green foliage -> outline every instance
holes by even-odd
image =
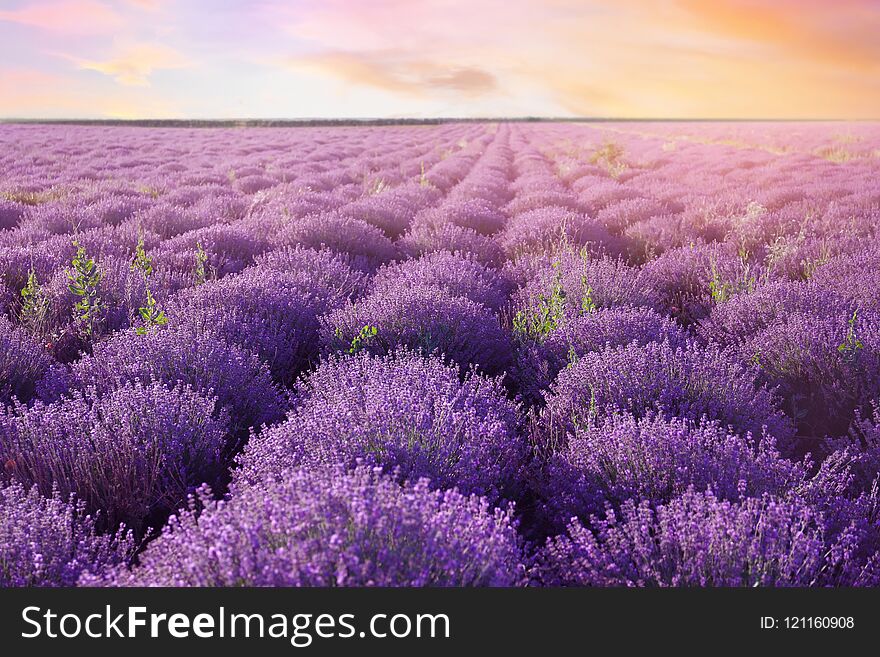
[[[161,193],[158,188],[146,185],[140,185],[136,187],[137,191],[154,199],[158,199]]]
[[[196,286],[203,284],[207,281],[208,275],[208,267],[207,269],[208,256],[201,243],[202,242],[198,242],[195,258],[195,262],[194,277]]]
[[[138,309],[138,313],[144,325],[136,328],[137,335],[145,335],[151,328],[168,324],[168,319],[163,310],[159,308],[157,302],[148,287],[146,290],[146,305]]]
[[[521,310],[516,313],[513,320],[513,331],[519,338],[540,341],[558,327],[564,315],[566,300],[566,295],[561,283],[560,277],[557,273],[552,287],[548,295],[543,294],[538,297],[536,307]]]
[[[141,271],[145,277],[151,275],[153,271],[152,262],[152,258],[146,254],[143,235],[142,233],[139,237],[132,266],[132,271]]]
[[[420,171],[419,184],[423,187],[427,187],[431,184],[426,175],[425,167],[423,160],[420,164]]]
[[[352,355],[359,353],[366,345],[366,343],[375,337],[378,333],[378,327],[371,325],[364,325],[361,329],[357,336],[354,337],[346,351],[347,354]],[[343,335],[341,330],[337,327],[336,332],[336,337],[343,340]]]
[[[49,300],[39,283],[33,269],[30,269],[26,285],[20,292],[22,299],[18,315],[19,323],[33,334],[41,334],[44,328],[49,308]]]
[[[536,306],[518,311],[513,319],[513,331],[519,338],[540,341],[558,327],[563,319],[568,301],[558,270],[559,262],[555,261],[552,265],[555,272],[553,282],[548,294],[539,295]],[[589,284],[585,272],[581,277],[581,285],[582,291],[577,311],[582,315],[591,314],[597,311],[598,307],[593,297],[593,289]],[[584,250],[581,254],[586,267],[588,255]]]
[[[732,295],[733,289],[732,284],[713,277],[709,283],[710,293],[713,300],[717,303],[722,303],[728,299]]]
[[[146,304],[137,310],[143,324],[136,328],[136,334],[145,335],[151,328],[168,324],[168,319],[159,306],[149,287],[149,277],[153,274],[152,258],[147,254],[145,249],[143,235],[140,235],[131,267],[132,271],[140,272],[144,283]]]
[[[72,243],[77,250],[68,273],[68,290],[78,298],[74,306],[74,316],[80,332],[85,338],[91,338],[95,333],[102,318],[103,306],[99,293],[99,287],[103,274],[93,258],[89,257],[84,246],[76,240]]]
[[[586,272],[587,272],[590,258],[590,254],[585,246],[579,252],[579,256],[583,265],[583,269],[580,280],[582,293],[581,299],[580,310],[581,315],[591,314],[597,311],[598,307],[593,298],[593,289],[589,283]]]
[[[857,337],[856,326],[858,319],[858,310],[856,310],[848,322],[847,334],[844,342],[838,346],[838,352],[846,359],[854,359],[860,350],[864,348],[862,341]]]
[[[581,275],[581,281],[583,292],[581,303],[581,314],[590,314],[596,312],[598,308],[592,297],[593,289],[588,283],[585,275]]]
[[[745,292],[749,293],[753,291],[757,282],[756,278],[750,275],[750,267],[744,262],[742,275],[738,280],[732,281],[728,281],[723,279],[718,271],[716,263],[713,259],[710,263],[710,272],[709,289],[712,300],[716,303],[723,303],[730,299],[734,294],[741,292]]]

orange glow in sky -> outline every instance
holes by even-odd
[[[0,0],[0,117],[251,118],[489,116],[744,118],[880,118],[880,3],[876,0],[415,0],[121,0]]]

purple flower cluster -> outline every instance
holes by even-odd
[[[194,509],[172,517],[161,536],[140,556],[140,565],[131,570],[120,569],[104,579],[89,578],[87,582],[129,586],[513,586],[523,577],[519,541],[509,511],[492,510],[484,500],[451,491],[433,491],[425,480],[402,484],[365,466],[349,472],[334,467],[319,469],[293,469],[284,473],[281,481],[244,490],[227,502],[202,501],[203,510],[199,513]]]
[[[683,347],[675,348],[667,342],[652,342],[644,345],[632,344],[622,347],[610,347],[587,358],[582,358],[560,373],[548,396],[543,419],[546,431],[555,439],[556,433],[590,423],[593,418],[607,416],[617,410],[630,412],[639,418],[655,411],[667,416],[697,421],[704,417],[732,426],[736,431],[761,436],[766,433],[773,437],[782,449],[789,447],[794,434],[791,420],[783,414],[774,395],[757,383],[756,372],[736,362],[729,353],[714,347],[703,347],[691,342]]]
[[[283,272],[288,277],[294,277],[295,281],[328,308],[340,306],[346,301],[360,297],[365,292],[367,285],[367,278],[364,273],[351,266],[351,258],[328,250],[317,251],[301,247],[283,247],[260,255],[255,259],[259,269]]]
[[[276,378],[283,382],[291,382],[318,354],[318,316],[327,308],[321,299],[311,293],[310,282],[298,275],[252,267],[237,275],[206,283],[179,293],[168,304],[168,316],[175,325],[186,326],[197,332],[213,333],[226,342],[254,352],[266,363]]]
[[[457,297],[463,297],[482,305],[493,311],[497,311],[507,304],[512,285],[496,271],[485,266],[472,257],[442,251],[425,255],[419,258],[384,267],[376,273],[371,282],[372,293],[392,292],[402,287],[436,286]]]
[[[754,275],[736,252],[727,243],[717,244],[699,244],[669,250],[644,266],[642,284],[651,290],[663,311],[685,323],[691,323],[705,317],[712,309],[713,299],[754,286]]]
[[[597,222],[584,215],[568,209],[555,206],[550,207],[540,207],[511,217],[500,236],[501,243],[508,255],[514,256],[527,253],[544,253],[560,244],[572,245],[577,248],[586,248],[595,253],[614,252],[617,245],[616,240]]]
[[[297,389],[296,406],[286,421],[251,439],[240,459],[240,469],[235,474],[237,481],[251,484],[280,476],[282,471],[295,464],[311,467],[342,462],[351,465],[361,462],[396,471],[400,477],[413,480],[426,476],[434,487],[457,488],[467,493],[478,493],[494,501],[513,492],[526,456],[526,445],[519,432],[517,410],[498,382],[470,373],[461,381],[457,370],[436,357],[425,359],[418,355],[404,352],[393,356],[371,356],[365,353],[326,361]]]
[[[0,407],[11,403],[13,398],[26,402],[32,397],[37,382],[53,364],[54,360],[44,345],[40,345],[33,336],[28,334],[24,329],[15,326],[4,317],[0,316]]]
[[[233,434],[247,433],[248,428],[274,422],[283,417],[286,406],[285,396],[272,379],[269,370],[256,356],[224,341],[212,332],[206,333],[196,327],[154,329],[145,335],[122,332],[97,345],[93,353],[68,366],[54,367],[39,384],[41,398],[54,400],[78,391],[92,391],[99,396],[111,393],[125,383],[138,381],[146,385],[155,381],[171,386],[184,385],[204,394],[217,397],[218,409],[225,409],[231,414],[231,427]]]
[[[55,490],[45,497],[35,488],[28,489],[17,483],[0,486],[0,587],[73,587],[84,573],[99,576],[107,569],[126,563],[134,553],[134,543],[130,535],[122,529],[115,532],[98,533],[94,516],[86,514],[82,503],[66,501]]]
[[[743,495],[758,496],[764,493],[783,494],[808,477],[803,465],[782,458],[776,450],[773,437],[754,438],[749,434],[739,435],[715,421],[701,420],[697,421],[651,414],[639,419],[624,413],[579,427],[568,435],[564,444],[546,459],[541,477],[547,517],[561,526],[576,515],[585,521],[593,514],[600,515],[607,503],[618,507],[628,500],[645,500],[658,504],[667,503],[691,487],[701,490],[711,489],[720,499],[737,500]]]
[[[417,257],[424,254],[445,251],[464,254],[490,266],[496,267],[502,264],[505,257],[501,246],[491,238],[480,234],[471,228],[449,223],[443,223],[438,226],[420,223],[398,241],[401,251],[409,257]]]
[[[700,493],[692,489],[668,503],[652,507],[649,502],[626,502],[619,514],[609,510],[606,519],[595,521],[595,531],[575,522],[569,525],[567,534],[551,539],[538,555],[534,573],[542,584],[560,586],[768,586],[877,585],[880,581],[880,557],[876,553],[861,561],[852,559],[854,543],[858,542],[860,530],[853,524],[840,535],[829,535],[822,514],[803,500],[766,495],[746,498],[739,502],[719,499],[710,491]]]
[[[30,408],[19,407],[0,420],[0,457],[5,463],[2,477],[38,488],[46,496],[57,490],[63,495],[76,494],[91,514],[102,510],[111,524],[122,522],[139,532],[146,522],[177,508],[194,488],[204,482],[218,483],[223,475],[222,453],[227,436],[228,419],[223,412],[216,417],[214,401],[184,388],[170,389],[158,382],[147,386],[135,382],[96,398],[91,391],[47,405],[38,403]]]
[[[552,258],[540,257],[528,264],[520,263],[525,279],[521,288],[516,295],[516,305],[521,308],[531,307],[539,297],[551,294],[554,287],[558,286],[565,298],[567,314],[580,314],[587,299],[595,308],[621,306],[655,307],[659,305],[653,287],[646,282],[644,275],[639,269],[629,266],[623,260],[591,257],[586,253],[564,250],[554,254]]]
[[[282,245],[301,246],[313,249],[326,249],[348,255],[357,268],[366,271],[373,271],[379,266],[395,259],[398,254],[395,245],[376,227],[360,219],[342,213],[326,213],[308,216],[291,223],[281,231],[276,239]]]
[[[159,246],[153,256],[158,266],[167,262],[167,266],[171,271],[192,276],[197,265],[196,255],[202,250],[207,258],[205,266],[214,278],[238,272],[253,263],[255,257],[267,249],[267,243],[247,230],[233,225],[214,224],[205,228],[190,231],[164,241]]]
[[[880,396],[880,317],[874,308],[861,309],[852,301],[818,284],[781,282],[763,286],[751,294],[737,296],[715,308],[699,330],[706,338],[734,347],[742,362],[755,364],[760,370],[761,379],[776,388],[785,401],[786,412],[797,421],[800,435],[821,439],[827,435],[837,436],[845,434],[856,410],[866,410],[869,403]]]
[[[600,352],[607,348],[620,347],[632,344],[645,345],[652,342],[667,342],[674,348],[685,346],[687,338],[685,332],[672,320],[648,308],[636,308],[625,306],[605,307],[583,314],[572,314],[561,317],[556,327],[539,341],[525,341],[518,345],[516,361],[509,373],[523,397],[534,403],[542,402],[542,392],[548,389],[561,371],[594,352]]]
[[[375,292],[350,306],[333,311],[322,318],[321,332],[323,344],[329,351],[363,349],[372,353],[384,354],[399,348],[407,348],[429,354],[441,354],[457,364],[464,370],[475,364],[488,374],[503,373],[511,359],[511,344],[509,336],[503,331],[498,318],[482,305],[463,297],[455,296],[435,285],[411,285],[399,278],[391,287]],[[375,332],[360,338],[365,328],[376,328]]]

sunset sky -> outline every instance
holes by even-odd
[[[857,118],[880,118],[880,0],[252,0],[0,0],[0,117],[45,118],[248,118],[498,116]]]

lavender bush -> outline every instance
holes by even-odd
[[[223,412],[216,417],[214,401],[184,388],[170,389],[159,383],[146,386],[135,382],[96,398],[92,390],[49,405],[38,403],[30,408],[18,407],[0,421],[0,452],[5,460],[3,478],[38,487],[45,496],[54,490],[65,496],[75,493],[90,513],[103,511],[111,524],[123,523],[139,532],[146,523],[176,509],[190,491],[203,482],[218,483],[223,472],[222,453],[226,439],[228,420]]]
[[[646,500],[656,504],[667,503],[691,487],[701,490],[712,489],[717,498],[735,501],[743,496],[756,497],[765,493],[782,494],[803,482],[809,476],[805,466],[782,458],[776,449],[774,439],[768,436],[739,435],[715,421],[668,418],[653,413],[639,419],[627,414],[615,414],[607,419],[576,427],[558,450],[548,456],[543,467],[541,488],[548,517],[563,525],[575,515],[585,521],[592,515],[601,515],[607,503],[618,507],[628,500]]]
[[[53,400],[81,391],[92,390],[98,395],[110,393],[126,382],[140,382],[145,385],[155,381],[171,386],[188,385],[197,391],[217,397],[218,409],[225,409],[231,414],[231,429],[234,434],[246,433],[249,428],[273,422],[283,417],[286,405],[284,396],[273,381],[267,367],[255,356],[225,342],[215,334],[188,327],[156,329],[144,335],[122,332],[96,346],[94,353],[66,367],[56,365],[38,385],[42,399]]]
[[[38,343],[34,336],[30,335],[23,329],[15,326],[5,318],[0,315],[0,406],[10,404],[13,398],[27,402],[33,395],[37,381],[44,375],[54,362],[46,346]]]
[[[195,332],[213,333],[228,343],[254,353],[264,362],[279,381],[289,384],[318,354],[318,315],[327,310],[327,306],[311,289],[310,281],[300,276],[253,267],[239,274],[212,281],[180,293],[168,303],[168,316],[173,323],[190,328]]]
[[[471,373],[461,382],[457,368],[446,365],[441,359],[403,352],[392,356],[371,356],[366,353],[326,361],[297,389],[297,404],[287,420],[252,439],[240,459],[241,469],[234,474],[238,481],[251,483],[277,477],[289,466],[343,463],[352,466],[361,462],[382,467],[407,479],[429,478],[433,487],[457,488],[466,493],[479,493],[492,501],[514,492],[527,450],[518,428],[517,407],[507,399],[499,383]]]
[[[501,327],[497,317],[484,307],[466,298],[453,296],[441,288],[431,285],[411,286],[399,281],[394,287],[377,292],[348,307],[336,310],[322,318],[321,336],[324,346],[332,351],[365,349],[371,353],[384,354],[398,348],[409,348],[428,354],[441,354],[458,364],[464,371],[474,363],[491,376],[503,372],[510,361],[511,343]]]
[[[703,416],[733,426],[735,430],[758,436],[769,433],[783,449],[789,447],[794,435],[792,423],[779,409],[776,397],[757,383],[755,371],[737,363],[728,353],[716,348],[704,348],[692,343],[676,349],[667,342],[652,343],[644,345],[634,344],[623,347],[609,348],[588,358],[582,358],[561,373],[548,396],[544,416],[545,425],[551,436],[556,437],[555,431],[570,429],[619,410],[628,411],[639,417],[656,410],[668,417],[675,416],[698,421]]]
[[[710,492],[701,493],[691,490],[667,504],[652,509],[647,501],[625,503],[619,516],[610,510],[606,520],[597,521],[595,532],[576,522],[571,524],[566,535],[550,540],[540,555],[535,571],[541,582],[548,585],[609,586],[769,586],[874,585],[880,582],[877,554],[860,563],[849,560],[851,530],[831,541],[826,534],[822,515],[798,498],[783,499],[767,495],[745,499],[739,503],[719,499]]]
[[[130,571],[121,568],[101,582],[118,586],[512,586],[521,579],[521,553],[509,511],[491,510],[481,498],[464,496],[455,491],[432,491],[425,480],[400,486],[396,481],[364,466],[349,473],[335,467],[315,470],[297,469],[286,472],[279,483],[244,490],[228,502],[203,501],[201,514],[194,509],[172,518],[160,537],[140,556],[140,565]]]
[[[80,576],[87,573],[99,577],[106,569],[126,563],[134,553],[134,543],[130,535],[121,528],[114,533],[97,533],[94,517],[86,514],[83,504],[73,500],[67,501],[55,490],[46,498],[35,488],[28,489],[17,482],[0,486],[0,587],[67,587],[76,585]]]

